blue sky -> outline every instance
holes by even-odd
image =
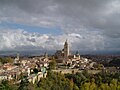
[[[0,28],[8,29],[12,29],[17,30],[18,29],[22,29],[26,31],[31,33],[36,32],[42,34],[51,34],[58,35],[62,34],[62,32],[60,28],[61,27],[56,27],[52,28],[54,27],[48,27],[50,28],[46,27],[33,26],[22,24],[11,22],[1,22],[0,24]]]

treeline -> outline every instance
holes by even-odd
[[[13,63],[14,60],[10,57],[0,57],[0,63],[2,64],[9,63]]]
[[[11,82],[6,81],[2,81],[0,85],[0,90],[120,90],[120,73],[109,73],[103,72],[93,75],[94,74],[89,74],[86,70],[81,73],[76,73],[75,75],[73,71],[73,74],[66,74],[64,75],[60,73],[56,73],[51,71],[48,71],[48,74],[46,78],[41,78],[41,79],[38,83],[36,80],[35,84],[29,83],[27,79],[22,80],[20,84],[15,85],[11,84]]]
[[[94,75],[92,74],[88,74],[88,73],[87,71],[83,71],[83,73],[70,74],[66,74],[65,77],[68,78],[70,79],[68,80],[73,80],[74,83],[79,89],[76,90],[120,90],[120,73],[110,73],[102,72]]]
[[[111,66],[120,67],[120,58],[119,57],[117,58],[112,58],[114,59],[110,61],[108,65]]]

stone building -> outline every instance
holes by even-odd
[[[64,48],[61,50],[57,50],[55,54],[56,59],[57,63],[64,63],[64,64],[68,63],[72,63],[72,61],[80,60],[80,55],[78,51],[74,54],[76,55],[71,55],[70,52],[68,41],[66,40],[64,44]]]
[[[69,60],[69,56],[70,54],[68,41],[66,40],[64,44],[64,48],[61,50],[57,50],[55,54],[55,57],[58,59],[56,61],[59,63],[64,63]]]

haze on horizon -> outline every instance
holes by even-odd
[[[39,50],[37,49],[44,50],[55,50],[63,48],[63,44],[67,38],[72,50],[78,50],[85,53],[92,52],[102,52],[111,53],[120,52],[120,0],[0,0],[0,51],[19,50]]]

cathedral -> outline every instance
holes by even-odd
[[[55,60],[59,63],[65,63],[71,60],[72,62],[71,58],[72,60],[75,56],[76,59],[76,57],[80,57],[80,56],[77,52],[77,55],[71,55],[70,53],[68,41],[66,40],[64,44],[64,48],[61,50],[57,50],[55,54],[55,56],[57,60]]]
[[[64,50],[63,48],[64,52],[64,59],[67,60],[69,56],[70,51],[69,50],[69,46],[67,40],[66,41],[64,45]]]

